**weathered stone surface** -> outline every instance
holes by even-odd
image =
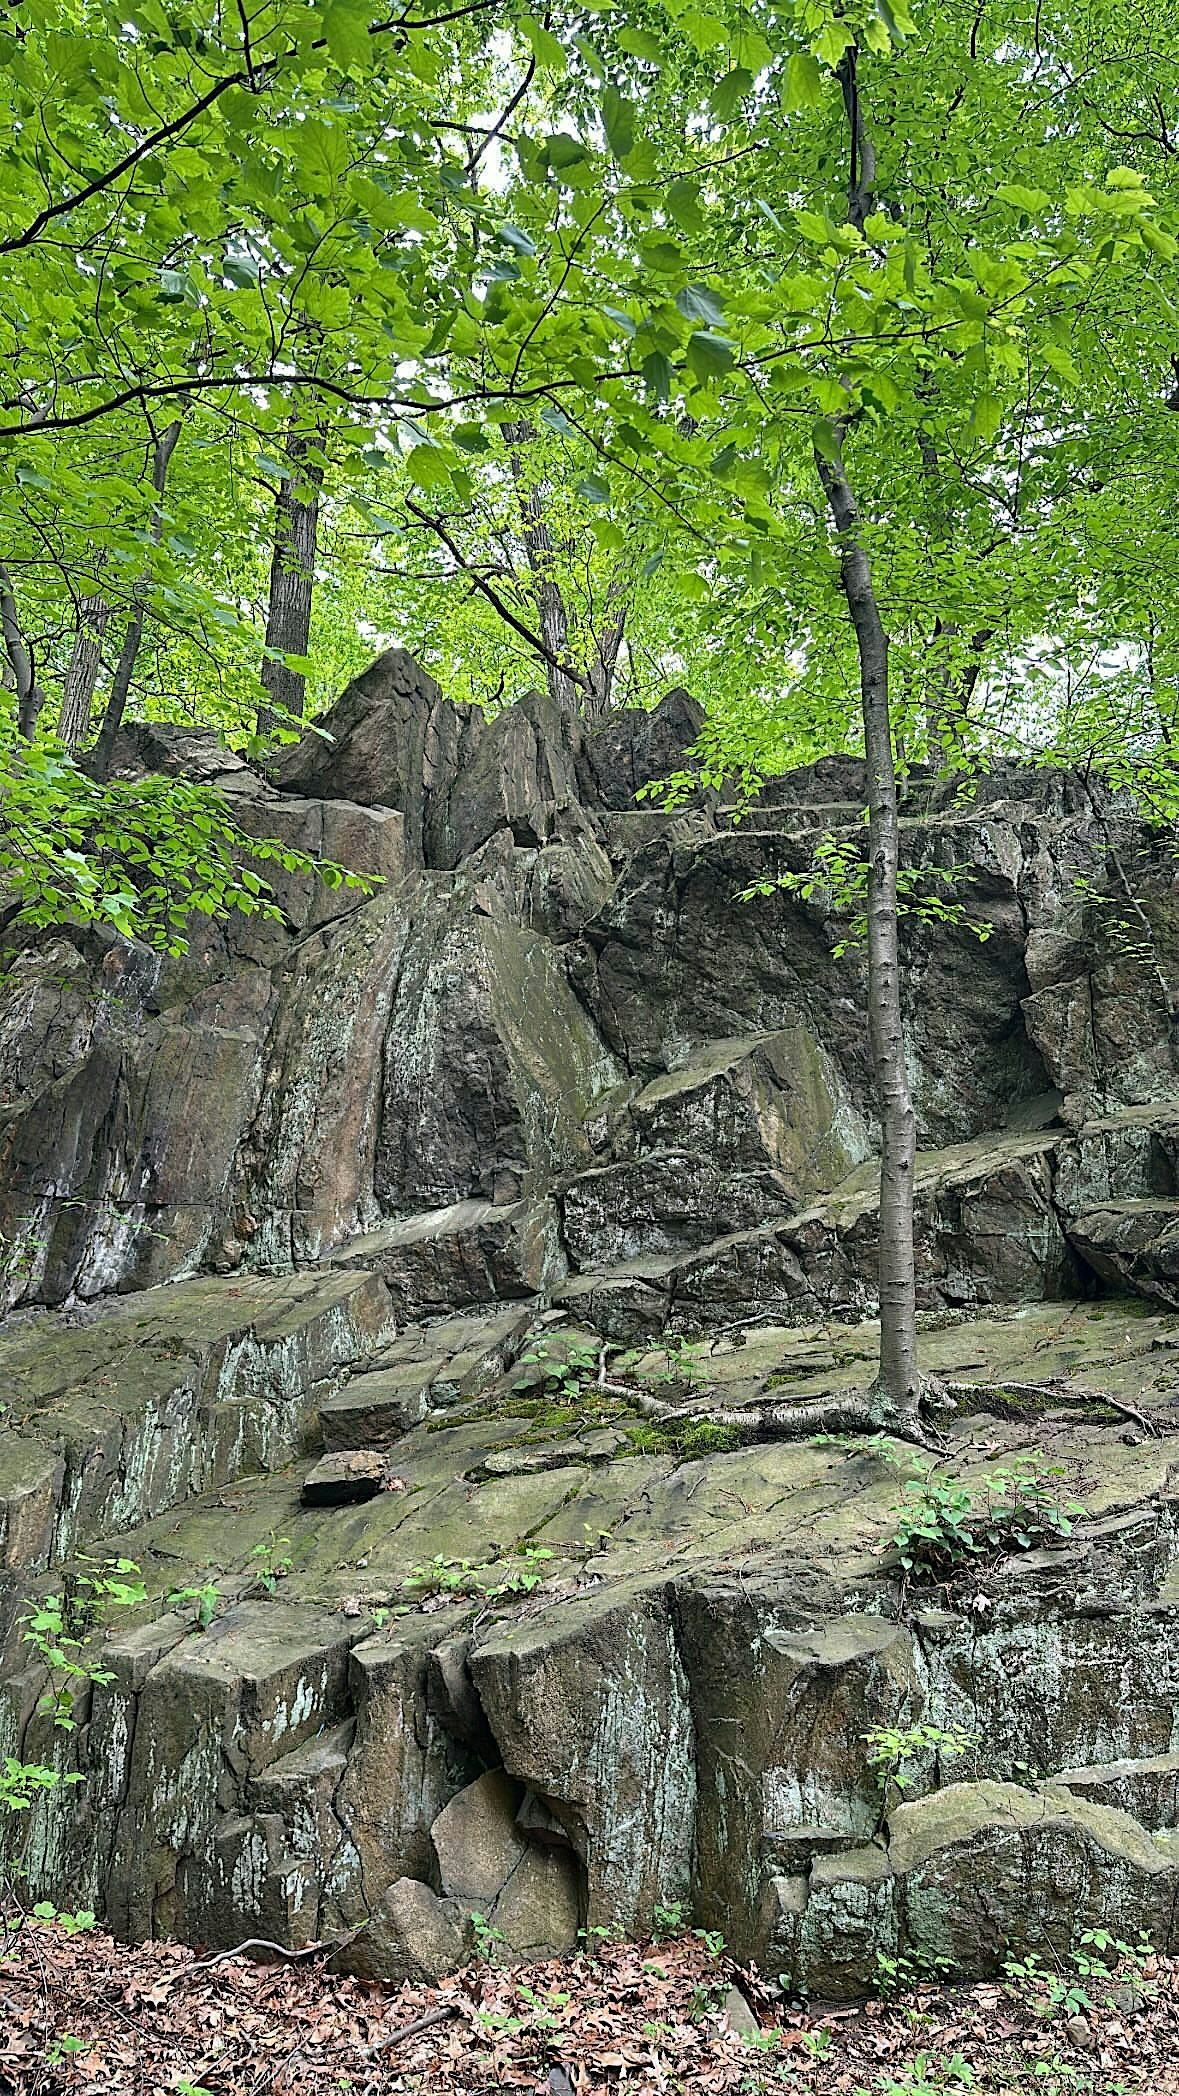
[[[558,1954],[575,1948],[579,1923],[578,1871],[571,1849],[548,1842],[535,1847],[526,1837],[519,1810],[521,1788],[502,1770],[491,1770],[461,1792],[443,1810],[430,1831],[443,1892],[483,1918],[497,1933],[507,1951],[521,1957]]]
[[[475,1684],[509,1772],[544,1796],[567,1830],[585,1871],[590,1926],[609,1918],[629,1931],[649,1927],[655,1906],[687,1897],[690,1881],[695,1786],[689,1701],[666,1590],[653,1583],[565,1605],[538,1624],[479,1642],[470,1661]]]
[[[303,1447],[321,1398],[335,1389],[347,1368],[379,1341],[389,1324],[388,1298],[372,1275],[341,1273],[253,1279],[247,1287],[200,1280],[122,1300],[48,1340],[48,1320],[39,1317],[0,1335],[0,1359],[11,1422],[23,1431],[5,1435],[0,1485],[8,1510],[5,1548],[10,1563],[36,1564],[252,1471],[282,1468]]]
[[[993,1966],[1001,1940],[1063,1942],[1084,1917],[1168,1936],[1174,1891],[1179,1327],[1174,1316],[1179,1070],[1170,983],[1179,973],[1172,842],[1087,781],[1008,768],[964,791],[922,775],[905,783],[905,861],[949,873],[966,922],[904,919],[905,989],[918,1120],[917,1249],[924,1366],[987,1392],[948,1424],[944,1471],[981,1492],[998,1464],[1050,1462],[1084,1510],[1060,1544],[975,1564],[929,1601],[899,1586],[890,1549],[906,1454],[838,1443],[717,1442],[709,1409],[812,1396],[871,1376],[878,1216],[863,966],[821,887],[805,898],[776,879],[810,867],[817,832],[860,836],[862,762],[836,757],[770,784],[738,825],[712,792],[671,816],[635,793],[683,760],[700,718],[683,694],[587,728],[537,698],[488,722],[393,652],[278,767],[278,785],[187,730],[136,728],[119,751],[126,776],[153,765],[218,785],[242,825],[379,874],[368,901],[302,875],[277,879],[282,918],[199,928],[188,956],[165,960],[98,932],[39,933],[7,952],[0,1001],[0,1210],[7,1303],[39,1306],[0,1335],[6,1436],[0,1449],[0,1749],[80,1770],[14,1831],[38,1894],[103,1910],[124,1933],[303,1943],[356,1930],[348,1961],[382,1978],[437,1976],[467,1954],[472,1912],[485,1912],[505,1956],[568,1949],[580,1924],[637,1930],[674,1901],[795,1985],[851,1993],[871,1982],[878,1952]],[[150,1598],[120,1635],[92,1630],[100,1674],[71,1735],[53,1735],[20,1614],[81,1548],[141,1562]],[[977,1735],[959,1760],[917,1755],[907,1803],[883,1823],[864,1735],[922,1720]],[[361,1505],[306,1503],[319,1446],[390,1484]],[[686,1412],[671,1430],[639,1415],[618,1375],[677,1392]]]
[[[403,1876],[385,1889],[368,1921],[364,1938],[351,1948],[349,1958],[352,1968],[392,1982],[433,1982],[449,1974],[462,1962],[467,1942],[464,1916],[459,1903],[439,1898],[423,1881]]]
[[[1110,1201],[1098,1209],[1085,1209],[1071,1217],[1068,1228],[1070,1240],[1085,1260],[1098,1274],[1120,1288],[1130,1288],[1173,1306],[1179,1299],[1179,1199]]]

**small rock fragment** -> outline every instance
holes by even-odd
[[[361,1450],[332,1453],[322,1458],[307,1475],[302,1490],[303,1503],[310,1505],[332,1505],[360,1503],[374,1497],[382,1487],[386,1460],[380,1451]]]

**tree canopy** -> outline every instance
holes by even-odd
[[[651,700],[671,681],[687,682],[707,704],[706,761],[772,767],[858,737],[857,659],[822,473],[843,455],[890,645],[892,726],[901,760],[977,747],[1168,748],[1179,703],[1173,468],[1179,341],[1175,296],[1179,28],[1164,5],[990,0],[912,9],[889,0],[555,6],[534,14],[494,0],[414,1],[383,18],[355,0],[147,0],[115,13],[89,0],[25,0],[4,15],[0,162],[0,594],[5,702],[4,767],[26,827],[44,780],[76,798],[76,848],[86,856],[100,783],[77,771],[110,709],[197,721],[254,750],[325,704],[383,640],[414,646],[455,696],[503,705],[546,676],[579,705]],[[302,648],[266,647],[271,574],[297,558],[275,542],[283,493],[315,511]],[[111,920],[129,922],[125,880]]]

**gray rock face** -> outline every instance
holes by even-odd
[[[917,1257],[926,1360],[950,1380],[1000,1385],[990,1409],[954,1423],[949,1461],[979,1482],[998,1461],[1058,1457],[1085,1509],[1068,1544],[976,1566],[927,1605],[897,1586],[886,1550],[902,1482],[870,1448],[715,1445],[692,1411],[816,1393],[869,1372],[879,1222],[862,969],[820,891],[805,899],[776,878],[809,867],[816,831],[859,833],[863,764],[838,756],[771,783],[739,824],[712,791],[671,815],[635,794],[683,762],[700,717],[684,693],[585,730],[539,697],[491,721],[450,703],[406,655],[378,661],[268,780],[202,735],[144,726],[123,737],[120,768],[178,770],[220,786],[247,834],[278,836],[381,877],[362,902],[306,875],[278,880],[281,920],[204,928],[182,960],[81,931],[36,934],[7,954],[0,1000],[0,1223],[4,1303],[20,1311],[0,1337],[0,1749],[78,1769],[20,1830],[36,1895],[97,1908],[124,1934],[301,1944],[339,1933],[358,1972],[437,1978],[482,1940],[502,1956],[569,1949],[581,1927],[641,1931],[677,1903],[769,1970],[831,1995],[869,1985],[879,1953],[990,1970],[1004,1941],[1056,1941],[1082,1920],[1170,1937],[1179,1863],[1174,1755],[1179,1234],[1179,1116],[1173,996],[1179,948],[1170,841],[1085,781],[1008,769],[957,801],[934,779],[909,781],[903,822],[908,863],[951,873],[958,916],[905,918],[906,991],[918,1118]],[[83,1551],[144,1563],[150,1598],[128,1627],[83,1625],[102,1664],[69,1740],[53,1734],[21,1619]],[[954,1763],[926,1753],[909,1803],[879,1795],[864,1736],[921,1721],[977,1735]],[[615,1373],[687,1393],[677,1435],[639,1419]],[[1053,1401],[1021,1423],[1019,1390],[1047,1376]]]

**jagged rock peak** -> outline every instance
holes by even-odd
[[[398,809],[403,814],[410,860],[429,867],[454,868],[501,830],[522,846],[538,846],[583,832],[584,810],[629,808],[639,787],[682,765],[704,719],[701,709],[682,691],[672,691],[651,711],[621,710],[597,724],[584,723],[546,694],[534,692],[490,718],[475,706],[454,704],[408,652],[390,649],[350,685],[331,711],[282,759],[275,776],[284,790]]]

